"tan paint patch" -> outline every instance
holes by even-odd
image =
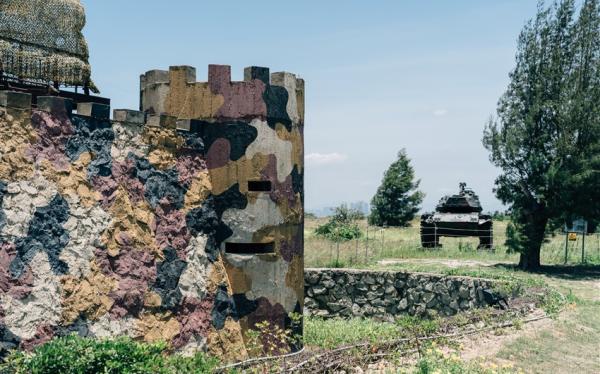
[[[162,258],[162,253],[156,245],[154,238],[154,234],[151,229],[151,222],[155,218],[148,204],[144,201],[139,202],[136,207],[132,204],[124,187],[120,186],[116,193],[115,200],[111,207],[110,212],[113,219],[110,226],[105,232],[103,236],[103,240],[107,247],[108,254],[113,257],[118,255],[122,245],[126,245],[141,250],[149,250],[154,253],[156,258]]]
[[[184,145],[186,140],[179,136],[176,130],[176,117],[161,117],[161,127],[148,125],[144,127],[142,135],[144,142],[150,146],[159,147],[171,148],[175,149]]]
[[[275,129],[276,133],[280,139],[288,141],[292,143],[292,165],[296,165],[298,168],[298,172],[302,172],[303,168],[304,160],[304,149],[303,138],[297,126],[293,126],[291,132],[288,132],[284,125],[280,123],[277,123]]]
[[[301,308],[303,308],[304,302],[304,264],[302,256],[294,255],[292,260],[289,265],[288,271],[285,278],[286,286],[295,291],[298,301],[300,304]]]
[[[108,295],[117,285],[117,280],[103,275],[95,261],[91,261],[91,271],[85,278],[79,279],[69,275],[61,278],[63,298],[62,304],[63,308],[62,318],[66,325],[73,323],[81,315],[85,316],[87,320],[96,320],[108,312],[115,301]]]
[[[170,342],[173,338],[179,334],[181,327],[180,323],[176,319],[169,311],[165,313],[153,314],[145,314],[137,321],[136,328],[140,336],[142,336],[144,341],[150,343],[160,341]]]
[[[185,195],[184,210],[186,212],[199,206],[208,197],[211,192],[212,186],[210,179],[209,172],[205,170],[203,170],[194,177],[189,188]]]
[[[300,194],[296,193],[294,197],[293,205],[292,206],[287,198],[280,199],[278,202],[278,208],[283,218],[287,223],[294,224],[299,224],[303,219],[303,206]]]
[[[297,109],[299,117],[299,121],[300,125],[304,125],[305,107],[305,96],[304,81],[300,79],[296,79],[296,97]]]
[[[228,362],[233,361],[240,361],[248,358],[248,353],[245,346],[242,331],[239,323],[232,320],[229,316],[225,322],[224,328],[220,330],[217,330],[211,327],[207,339],[209,349],[209,353]]]
[[[226,270],[224,264],[223,259],[220,254],[218,260],[214,262],[212,267],[209,269],[207,288],[207,292],[212,294],[216,293],[217,289],[219,285],[226,284],[228,292],[231,296],[231,286],[228,279]]]
[[[187,83],[186,70],[176,69],[171,69],[169,73],[170,75],[170,89],[166,99],[166,106],[165,104],[166,113],[181,119],[189,119],[210,118],[214,117],[225,101],[223,95],[216,95],[212,93],[208,84],[201,82]]]
[[[0,116],[0,179],[10,182],[31,179],[34,171],[34,167],[31,159],[26,156],[26,152],[30,144],[36,142],[37,138],[36,132],[31,125],[30,116],[20,120],[8,114],[3,115],[5,116]]]
[[[212,194],[219,195],[235,184],[239,183],[240,192],[245,195],[248,191],[247,184],[248,180],[253,180],[260,179],[262,170],[268,165],[269,155],[257,154],[249,161],[245,156],[236,161],[231,161],[226,165],[219,168],[209,169],[210,177],[213,189]]]
[[[144,142],[150,146],[150,150],[148,157],[148,161],[157,168],[163,170],[175,166],[176,162],[176,151],[185,145],[185,141],[182,137],[178,135],[175,126],[174,119],[169,117],[164,127],[155,127],[149,126],[145,127],[142,137],[143,137]]]
[[[156,307],[160,307],[162,300],[161,296],[157,293],[152,291],[147,291],[144,296],[144,306],[149,308]]]
[[[275,252],[279,257],[281,254],[281,243],[289,240],[295,236],[300,226],[294,223],[286,223],[281,225],[275,226],[266,227],[255,232],[253,236],[253,242],[258,243],[267,243],[274,242],[274,248]]]
[[[242,268],[235,267],[224,259],[225,268],[226,270],[229,282],[231,285],[231,290],[233,294],[244,294],[252,289],[252,279],[244,272]]]
[[[54,168],[48,160],[43,160],[41,164],[41,171],[45,178],[56,183],[58,189],[61,194],[70,196],[79,200],[84,207],[88,208],[96,204],[100,198],[100,194],[93,190],[87,179],[87,168],[92,160],[92,156],[89,152],[85,152],[80,155],[78,160],[70,164],[69,169],[61,171]]]
[[[158,148],[151,151],[148,156],[148,160],[152,165],[161,170],[164,170],[176,166],[176,158],[174,154],[168,150]]]

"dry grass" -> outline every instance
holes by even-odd
[[[442,259],[475,260],[482,262],[497,263],[518,263],[518,255],[508,253],[504,245],[507,221],[494,221],[494,251],[477,250],[478,238],[449,238],[445,237],[441,239],[442,249],[422,249],[420,243],[419,222],[415,220],[409,228],[391,228],[383,229],[371,226],[367,227],[366,221],[361,221],[360,226],[363,232],[363,238],[339,244],[339,260],[336,266],[337,251],[338,245],[328,240],[315,236],[314,232],[315,228],[324,223],[326,219],[306,219],[304,232],[305,242],[305,267],[376,267],[378,261],[384,259]],[[564,251],[565,239],[563,235],[558,235],[549,238],[542,248],[542,264],[564,264]],[[590,262],[600,262],[600,235],[596,234],[586,237],[586,260]],[[568,263],[574,264],[581,262],[581,241],[569,242]]]

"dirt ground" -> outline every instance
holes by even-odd
[[[600,373],[600,266],[567,267],[555,266],[545,268],[540,272],[531,276],[542,278],[545,282],[559,290],[563,295],[572,294],[575,301],[569,304],[555,317],[524,324],[519,329],[511,328],[488,332],[463,338],[459,343],[460,350],[456,351],[464,361],[474,360],[492,362],[499,367],[508,364],[527,373]],[[446,259],[416,259],[404,260],[390,259],[380,261],[381,266],[389,266],[394,264],[443,266],[448,268],[469,267],[493,267],[498,263],[481,261]]]
[[[490,267],[498,264],[498,262],[488,261],[471,260],[449,259],[385,259],[377,262],[378,265],[384,266],[388,266],[402,264],[436,265],[443,265],[449,268],[470,267]]]
[[[503,330],[501,334],[496,334],[492,332],[488,332],[477,335],[472,335],[462,339],[457,342],[461,345],[460,356],[463,360],[470,360],[485,357],[495,357],[505,345],[509,344],[518,338],[523,337],[533,337],[536,331],[543,329],[552,329],[554,322],[552,319],[543,319],[529,323],[524,324],[520,330],[514,329],[509,329]]]

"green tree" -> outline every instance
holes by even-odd
[[[490,152],[490,160],[503,171],[495,183],[495,192],[498,198],[511,207],[512,224],[509,228],[507,244],[513,250],[521,253],[519,266],[524,269],[539,268],[541,246],[547,234],[576,216],[588,218],[597,217],[600,209],[600,46],[600,13],[599,0],[584,0],[578,12],[573,0],[560,0],[547,7],[540,1],[536,17],[526,24],[518,39],[515,69],[509,74],[510,82],[507,90],[499,100],[496,117],[489,120],[484,132],[483,144]]]
[[[369,223],[378,226],[399,226],[403,227],[408,226],[411,220],[413,220],[425,195],[423,192],[417,190],[421,180],[415,180],[415,173],[404,148],[398,154],[396,161],[392,163],[385,173],[381,184],[371,202],[371,213],[369,217]]]

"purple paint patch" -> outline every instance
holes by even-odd
[[[64,171],[69,169],[70,165],[70,161],[65,152],[66,142],[74,133],[74,129],[70,121],[66,118],[59,118],[45,112],[34,110],[32,114],[31,124],[39,135],[36,143],[30,145],[27,155],[31,157],[38,163],[43,160],[47,160],[58,170]]]
[[[23,350],[30,351],[34,348],[45,343],[49,341],[53,338],[54,334],[54,326],[46,324],[37,327],[36,334],[31,339],[23,340],[20,345],[19,348]]]
[[[223,138],[219,138],[212,144],[206,156],[207,161],[206,162],[208,168],[213,169],[225,166],[229,162],[230,156],[231,146],[228,140]]]
[[[185,297],[177,314],[177,319],[181,326],[180,332],[174,339],[172,343],[175,349],[185,346],[189,342],[192,337],[202,338],[207,336],[211,325],[211,311],[214,301],[214,295],[208,295],[202,301],[201,299]]]
[[[234,119],[253,117],[265,118],[267,114],[267,107],[263,97],[266,87],[264,82],[257,79],[241,82],[231,82],[231,70],[230,66],[224,65],[209,65],[208,81],[212,94],[223,95],[224,103],[215,115],[219,118]]]
[[[249,328],[256,330],[256,324],[266,321],[269,323],[270,330],[276,326],[285,331],[285,320],[287,313],[281,304],[277,303],[272,305],[269,300],[263,297],[261,297],[256,300],[258,306],[255,312],[254,312],[247,317]],[[286,343],[282,341],[279,336],[268,334],[263,334],[261,338],[264,349],[271,351],[271,347],[275,347],[273,354],[283,354],[288,347]]]
[[[255,329],[257,323],[268,321],[273,326],[278,326],[283,329],[285,328],[285,318],[287,313],[281,304],[277,303],[273,305],[271,303],[266,297],[261,297],[256,299],[257,309],[247,317],[248,325],[250,328]]]
[[[122,247],[119,254],[114,257],[109,256],[107,250],[97,248],[95,252],[97,262],[104,275],[111,276],[116,275],[119,279],[128,277],[131,278],[143,280],[147,282],[153,280],[156,276],[155,260],[153,254],[148,251],[135,249],[126,247]]]
[[[277,174],[276,155],[269,155],[267,165],[261,171],[261,175],[262,179],[271,181],[272,185],[272,189],[268,196],[276,203],[281,203],[285,200],[287,200],[289,206],[294,206],[296,201],[296,197],[293,190],[292,177],[288,176],[283,183],[278,183]]]
[[[296,254],[298,256],[303,256],[303,231],[300,227],[296,233],[295,232],[289,240],[285,240],[281,241],[280,248],[281,255],[283,259],[287,262],[291,262]]]
[[[17,299],[23,299],[31,293],[33,286],[33,275],[29,266],[26,267],[25,270],[18,279],[13,278],[9,270],[9,266],[16,256],[16,248],[14,244],[10,243],[0,243],[0,291],[8,294]]]
[[[109,313],[115,317],[123,317],[128,314],[137,315],[143,308],[145,292],[156,277],[156,269],[154,257],[151,253],[125,247],[121,249],[119,255],[111,258],[106,251],[101,249],[95,249],[96,260],[103,274],[116,278],[118,281],[118,288],[109,295],[115,300],[115,302]]]
[[[101,204],[105,209],[111,206],[114,201],[119,185],[125,188],[132,203],[136,203],[144,199],[144,184],[135,177],[135,161],[129,158],[122,162],[113,161],[112,166],[112,172],[110,176],[103,177],[101,176],[95,176],[92,181],[94,188],[102,195]]]
[[[160,249],[164,250],[167,247],[171,247],[177,251],[178,257],[185,261],[186,257],[186,253],[185,250],[190,240],[190,236],[187,229],[186,218],[185,214],[181,211],[173,209],[170,205],[159,204],[155,210],[155,220],[153,221],[151,229],[155,232],[155,239]]]
[[[119,281],[117,291],[111,292],[110,296],[115,302],[109,313],[113,317],[118,318],[122,318],[129,314],[137,317],[144,307],[144,295],[148,288],[148,282],[143,280],[128,278],[124,278]]]
[[[179,181],[184,187],[188,188],[191,184],[193,179],[199,172],[207,169],[207,166],[201,155],[195,152],[187,152],[182,154],[177,158],[176,167],[177,173],[178,171]]]

